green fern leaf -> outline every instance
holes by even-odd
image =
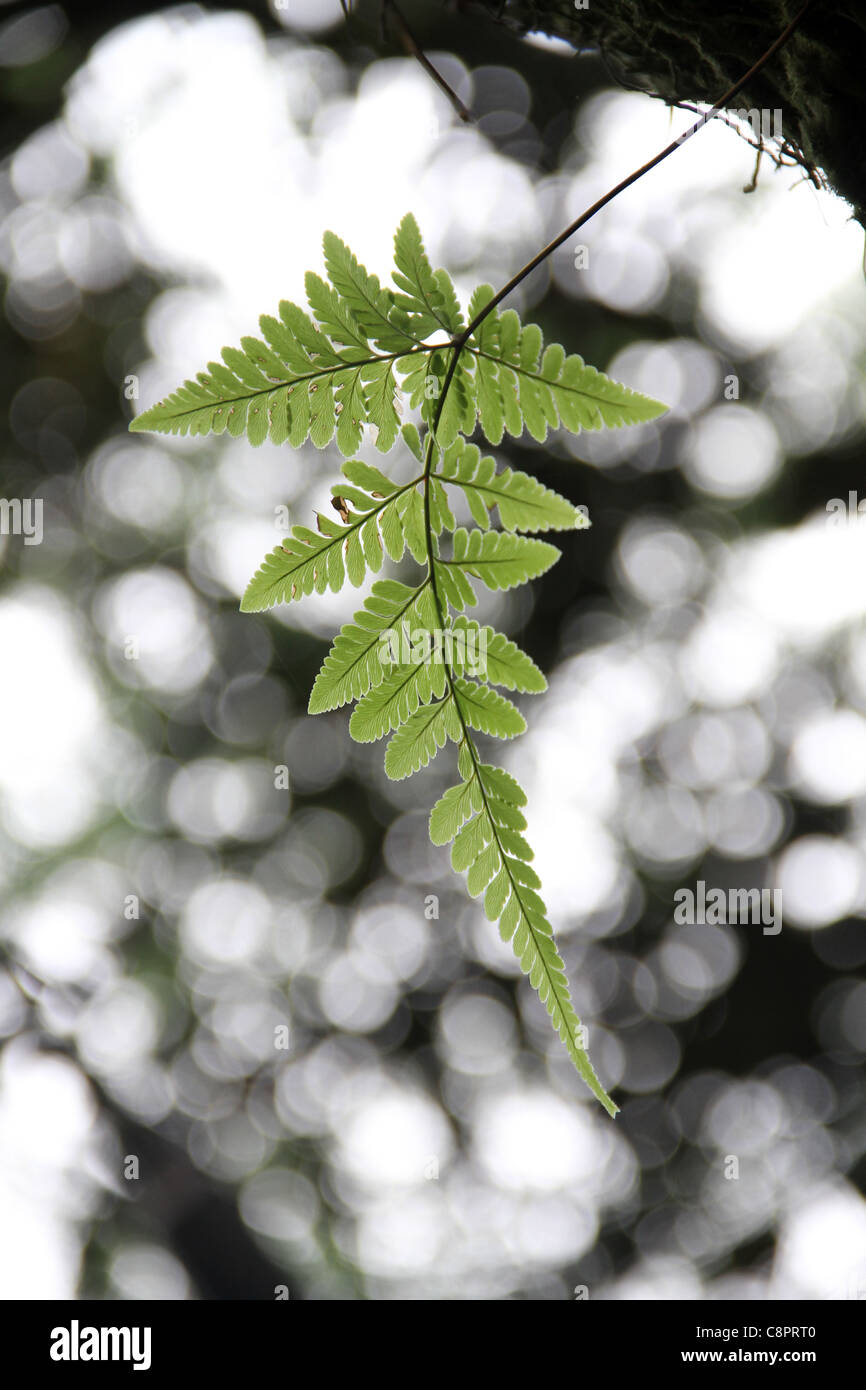
[[[490,443],[496,445],[501,442],[506,426],[506,399],[500,381],[500,361],[499,316],[495,311],[491,311],[472,336],[479,349],[476,374],[478,415],[484,434]],[[473,294],[468,311],[471,322],[494,296],[493,286],[481,285]],[[519,425],[513,432],[520,433],[523,426]]]
[[[453,285],[444,271],[433,272],[426,254],[418,225],[412,214],[407,214],[402,220],[395,236],[395,265],[394,282],[404,294],[395,296],[396,303],[414,315],[414,326],[426,336],[437,328],[442,328],[451,334],[459,332],[464,325]]]
[[[375,499],[388,497],[400,490],[400,486],[394,482],[373,465],[359,460],[350,460],[342,465],[342,471],[345,477],[352,483],[366,490]]]
[[[397,359],[395,363],[395,369],[402,379],[401,388],[413,408],[423,407],[425,401],[432,394],[438,395],[440,388],[439,378],[429,365],[436,357],[436,352],[432,350],[426,355],[416,353],[408,354]]]
[[[364,397],[367,420],[376,427],[375,444],[381,452],[389,451],[399,434],[400,423],[393,362],[369,364],[362,368],[362,376],[365,382]]]
[[[413,336],[392,317],[395,313],[392,297],[381,287],[377,276],[370,275],[340,238],[328,230],[323,237],[325,262],[329,280],[367,339],[373,342],[385,352],[404,351],[415,342]]]
[[[322,593],[329,587],[336,592],[341,588],[345,575],[340,540],[348,535],[348,528],[338,527],[338,536],[319,535],[305,527],[294,526],[291,536],[267,556],[249,584],[241,602],[241,611],[252,612],[262,611],[280,603],[287,603],[315,591]]]
[[[438,536],[446,529],[453,532],[457,525],[456,520],[449,506],[446,492],[440,481],[435,475],[431,475],[428,480],[430,526],[434,535]]]
[[[308,302],[315,318],[324,333],[334,342],[342,344],[348,349],[345,355],[347,360],[362,360],[370,357],[371,351],[367,338],[346,302],[331,286],[314,272],[308,271],[305,276],[305,286]]]
[[[444,665],[436,662],[418,663],[411,665],[394,666],[380,684],[366,694],[357,704],[349,723],[349,734],[358,742],[374,742],[406,723],[420,706],[429,704],[433,698],[441,698],[445,691],[446,678]]]
[[[467,885],[473,897],[483,893],[485,913],[491,921],[498,921],[502,939],[510,942],[523,970],[547,1010],[553,1026],[583,1080],[612,1117],[618,1109],[600,1083],[582,1043],[584,1032],[572,1003],[564,965],[554,943],[544,904],[535,891],[539,881],[525,861],[532,857],[528,845],[517,836],[508,854],[503,845],[504,834],[490,810],[491,804],[525,804],[525,795],[510,775],[488,764],[463,764],[464,786],[450,789],[437,804],[435,830],[431,814],[431,836],[437,844],[453,838],[452,867],[467,874]]]
[[[495,460],[490,456],[482,457],[479,448],[459,438],[443,453],[438,476],[460,487],[466,497],[475,522],[484,529],[489,525],[488,507],[498,506],[501,523],[506,530],[543,531],[550,529],[581,529],[589,526],[588,518],[566,499],[525,473],[507,468],[497,474]]]
[[[490,796],[495,800],[513,807],[524,807],[527,803],[527,798],[525,792],[513,776],[495,765],[481,764],[479,770]]]
[[[454,706],[453,699],[450,694],[437,704],[420,707],[392,736],[385,752],[385,772],[393,780],[402,780],[428,764],[449,738],[456,742],[462,737],[462,730]]]
[[[404,441],[407,445],[414,456],[419,462],[423,462],[423,451],[420,438],[417,427],[411,422],[403,425],[400,432]]]
[[[344,359],[335,350],[328,338],[316,325],[307,313],[291,301],[281,301],[279,306],[280,318],[289,334],[299,347],[303,349],[311,361],[318,361],[325,364],[340,364]],[[260,327],[271,342],[266,326],[267,320],[260,320]]]
[[[337,419],[336,434],[337,445],[343,455],[348,456],[356,451],[361,441],[363,424],[367,417],[366,395],[362,382],[362,369],[358,367],[352,371],[337,373],[334,377],[334,408]]]
[[[394,579],[375,582],[362,609],[355,613],[352,622],[344,625],[335,639],[314,684],[307,711],[313,714],[335,709],[366,694],[370,689],[379,685],[391,671],[391,665],[382,662],[383,634],[390,630],[396,631],[404,621],[410,626],[428,628],[436,624],[436,613],[427,581],[413,590]]]
[[[463,823],[481,809],[482,803],[481,791],[475,778],[471,778],[447,789],[435,804],[431,811],[429,825],[431,842],[436,845],[443,845],[454,839]]]
[[[548,543],[508,533],[469,531],[461,527],[454,532],[452,560],[436,560],[437,571],[447,566],[453,572],[459,570],[480,580],[490,589],[503,590],[517,586],[546,572],[560,557],[560,552]]]
[[[500,442],[506,423],[511,433],[517,433],[515,403],[531,435],[543,443],[549,430],[561,424],[572,432],[641,423],[651,420],[664,412],[668,407],[615,381],[585,363],[579,355],[568,355],[560,344],[552,344],[543,350],[542,332],[536,324],[522,325],[512,309],[501,315],[493,309],[468,344],[479,360],[478,404],[482,427],[492,443]],[[493,297],[489,285],[476,292],[480,305]]]
[[[271,420],[270,437],[271,441],[278,444],[287,441],[293,449],[299,447],[309,435],[311,418],[310,399],[309,389],[313,382],[305,381],[274,392],[270,400],[269,411]]]
[[[407,492],[403,493],[396,504],[407,545],[414,559],[419,563],[425,563],[427,558],[427,549],[424,506],[420,495],[414,487]]]
[[[494,737],[512,738],[526,731],[526,723],[521,713],[512,702],[487,685],[473,683],[456,676],[454,682],[455,697],[464,720],[471,728]]]
[[[292,601],[312,592],[339,591],[346,577],[355,588],[362,582],[368,566],[375,572],[380,567],[382,543],[392,559],[401,559],[405,545],[402,510],[413,495],[423,512],[423,506],[413,483],[395,491],[378,470],[364,471],[370,467],[353,461],[346,465],[350,477],[373,477],[392,489],[390,497],[378,500],[344,484],[335,489],[333,499],[341,513],[342,526],[320,513],[317,518],[319,534],[303,526],[292,527],[292,534],[268,555],[248,586],[241,604],[242,611],[261,611],[280,603]],[[366,515],[358,515],[349,511],[346,502],[357,499]],[[375,530],[377,519],[381,530],[381,541]]]
[[[474,674],[480,675],[490,684],[525,693],[541,693],[547,689],[546,678],[530,657],[511,640],[489,626],[483,627],[461,614],[455,619],[452,629],[455,635],[464,634],[463,648],[474,654]],[[462,670],[464,664],[455,663],[456,669]]]
[[[474,429],[476,410],[476,391],[474,365],[472,358],[461,356],[453,373],[449,387],[440,411],[438,397],[427,401],[426,408],[427,422],[432,427],[436,422],[436,438],[440,448],[445,448],[456,440],[459,433],[470,434]],[[444,391],[444,373],[440,388]]]
[[[280,320],[264,315],[259,322],[268,344],[250,336],[242,338],[242,349],[223,348],[223,363],[211,362],[199,376],[130,421],[130,430],[192,435],[227,432],[235,438],[245,433],[255,446],[269,438],[275,443],[289,442],[296,448],[309,436],[318,447],[324,447],[333,438],[337,420],[334,398],[335,383],[341,405],[350,404],[338,443],[348,452],[353,452],[361,431],[350,422],[368,420],[366,400],[356,401],[356,371],[347,365],[348,358],[376,361],[358,346],[339,354],[303,311],[287,301],[280,302]],[[334,293],[322,281],[318,282],[330,296]]]
[[[477,601],[474,589],[460,567],[440,560],[437,555],[434,565],[434,580],[437,591],[441,593],[445,602],[459,612],[466,607],[476,606]]]
[[[250,337],[133,421],[129,428],[195,435],[221,434],[299,447],[308,438],[321,449],[334,440],[347,460],[331,494],[332,511],[317,516],[317,530],[300,525],[262,562],[240,605],[250,612],[362,581],[408,551],[427,573],[416,589],[390,579],[376,581],[363,605],[337,635],[311,689],[311,714],[358,701],[348,728],[360,743],[388,737],[384,770],[399,780],[426,766],[449,739],[457,744],[460,782],[443,793],[430,814],[430,835],[435,844],[451,844],[451,861],[514,950],[582,1078],[611,1114],[617,1112],[589,1063],[526,838],[525,795],[513,776],[478,759],[474,734],[511,739],[526,730],[523,715],[496,687],[530,693],[546,689],[546,679],[530,657],[505,635],[462,616],[476,602],[475,581],[493,590],[510,589],[546,572],[560,555],[552,545],[514,533],[588,526],[584,512],[525,473],[503,468],[466,441],[479,425],[491,444],[527,431],[539,441],[559,425],[574,431],[650,421],[666,408],[606,377],[557,344],[545,345],[538,325],[523,325],[515,311],[492,309],[493,287],[480,285],[468,305],[472,336],[464,343],[464,318],[448,273],[431,267],[417,224],[409,213],[395,234],[395,291],[383,286],[333,232],[323,238],[327,282],[311,271],[305,281],[312,316],[283,300],[278,315],[260,318],[261,338]],[[372,464],[353,458],[368,424],[384,453],[400,438],[423,469],[411,482],[399,486]],[[476,526],[457,527],[447,487],[460,488]],[[427,426],[423,444],[415,423],[400,424],[400,392]],[[442,533],[451,534],[451,556],[439,554]],[[489,530],[494,507],[503,530]]]

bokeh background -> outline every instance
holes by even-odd
[[[856,522],[866,437],[864,234],[842,202],[765,157],[753,192],[749,133],[715,122],[595,219],[521,287],[514,305],[590,362],[672,406],[660,422],[624,432],[508,443],[494,453],[588,507],[593,529],[562,539],[562,560],[536,585],[483,602],[478,614],[517,636],[550,676],[549,693],[524,703],[531,731],[502,755],[529,790],[530,837],[596,1068],[623,1108],[613,1123],[582,1087],[517,963],[427,836],[427,811],[454,773],[451,753],[405,784],[387,782],[379,747],[352,745],[345,712],[308,718],[307,694],[333,634],[366,590],[311,598],[263,617],[239,614],[239,594],[283,527],[324,505],[340,462],[334,452],[127,434],[128,418],[194,373],[321,267],[321,232],[332,227],[383,277],[397,221],[410,208],[465,299],[479,280],[501,283],[586,205],[691,123],[690,115],[614,86],[601,59],[412,0],[402,7],[435,64],[474,114],[467,124],[363,2],[347,24],[337,0],[273,0],[271,6],[0,5],[0,363],[3,498],[43,500],[43,541],[0,535],[0,1231],[0,1297],[135,1298],[321,1299],[660,1299],[846,1299],[866,1296],[864,1047],[866,1035],[866,530]],[[782,890],[784,927],[677,925],[673,893],[697,883]]]

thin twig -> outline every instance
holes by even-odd
[[[383,0],[383,19],[386,14],[392,16],[402,44],[406,52],[418,62],[449,100],[461,120],[471,124],[474,120],[473,115],[429,60],[423,51],[394,0]]]
[[[743,192],[749,194],[756,191],[761,161],[764,150],[763,142],[759,142],[757,146],[757,151],[755,164],[752,177],[750,183],[743,188]]]

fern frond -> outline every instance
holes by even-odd
[[[362,378],[363,368],[360,366],[351,371],[337,373],[334,377],[334,415],[336,419],[336,443],[343,456],[353,455],[360,445],[363,425],[368,417],[367,397]]]
[[[454,677],[454,695],[464,720],[473,729],[498,738],[512,738],[526,731],[526,723],[521,713],[512,702],[488,685],[471,682],[459,677]]]
[[[372,354],[367,337],[355,319],[351,309],[333,287],[311,270],[305,274],[305,287],[309,306],[322,332],[333,342],[342,344],[346,350],[343,355],[343,360],[351,361],[364,360]]]
[[[499,444],[505,428],[519,436],[523,423],[534,438],[543,443],[549,430],[561,425],[573,432],[642,423],[660,416],[668,407],[615,381],[588,364],[577,354],[568,355],[560,344],[551,344],[544,349],[542,330],[535,324],[522,325],[514,309],[499,314],[494,308],[467,344],[478,360],[478,409],[483,431],[492,444]],[[493,297],[492,286],[481,286],[472,300],[476,312]]]
[[[278,318],[262,315],[260,325],[264,340],[244,336],[240,348],[223,348],[223,362],[210,362],[207,370],[131,421],[130,430],[196,435],[227,432],[236,437],[246,434],[252,444],[288,442],[297,448],[308,438],[321,449],[334,439],[345,456],[356,451],[365,423],[375,427],[377,447],[386,452],[393,444],[399,428],[394,365],[398,356],[414,369],[416,353],[425,363],[433,349],[420,344],[399,321],[407,318],[336,237],[325,234],[326,261],[336,283],[331,285],[310,271],[305,278],[308,299],[316,322],[290,301],[281,301]],[[376,352],[376,347],[388,347],[384,356]]]
[[[433,807],[430,816],[430,835],[432,843],[439,846],[446,844],[453,840],[464,822],[481,810],[483,802],[480,788],[475,779],[471,778],[446,790]]]
[[[414,559],[419,563],[426,563],[427,551],[423,500],[414,486],[400,496],[396,504],[406,543]]]
[[[583,1030],[572,1002],[564,965],[556,947],[543,900],[537,895],[538,878],[528,865],[533,853],[520,835],[507,836],[496,815],[496,807],[510,806],[516,812],[526,799],[518,784],[505,771],[461,754],[462,784],[448,789],[430,813],[430,832],[433,843],[442,844],[452,840],[452,867],[467,874],[467,885],[472,896],[484,895],[484,911],[490,921],[498,921],[501,938],[510,942],[523,970],[547,1010],[554,1027],[582,1079],[612,1117],[618,1109],[601,1084],[582,1045]]]
[[[451,627],[456,637],[464,633],[463,648],[475,654],[473,665],[480,668],[478,672],[490,684],[525,693],[541,693],[547,689],[547,679],[528,655],[512,640],[488,626],[483,627],[459,613]],[[462,672],[465,663],[455,659],[455,669]]]
[[[291,536],[267,555],[245,591],[241,604],[242,611],[255,612],[297,599],[315,590],[321,594],[329,587],[336,592],[341,588],[345,577],[341,543],[349,534],[350,527],[335,527],[336,535],[328,534],[335,525],[320,517],[320,523],[327,529],[325,535],[320,535],[303,526],[293,526]]]
[[[489,456],[483,457],[478,447],[458,437],[443,454],[437,476],[462,489],[476,524],[485,529],[490,525],[489,509],[497,505],[502,526],[509,531],[545,531],[549,529],[582,529],[589,525],[588,518],[566,499],[525,473],[506,468],[497,474],[495,460]]]
[[[369,504],[373,505],[382,498],[386,498],[401,490],[400,486],[389,478],[373,465],[361,460],[350,460],[343,464],[341,470],[350,483],[365,490],[369,497]]]
[[[471,342],[479,351],[476,370],[478,416],[484,433],[491,444],[499,445],[506,430],[513,436],[520,436],[523,428],[522,416],[516,392],[504,389],[504,383],[500,382],[500,351],[499,316],[495,310],[490,312],[473,335]],[[468,307],[471,322],[494,295],[491,285],[484,285],[477,288]]]
[[[404,524],[407,501],[413,496],[420,502],[414,483],[396,491],[392,497],[383,500],[367,499],[353,489],[340,488],[333,500],[342,503],[341,516],[345,524],[339,525],[323,514],[317,514],[318,533],[305,526],[294,525],[290,536],[268,554],[246,589],[241,604],[242,611],[255,612],[297,599],[313,592],[340,591],[346,578],[356,588],[362,583],[368,568],[376,572],[381,566],[382,545],[394,561],[401,558],[408,538]],[[358,515],[349,511],[343,495],[348,491],[366,506],[366,515]]]
[[[401,316],[393,303],[393,296],[380,286],[379,280],[361,265],[347,246],[334,233],[326,231],[323,238],[325,264],[330,282],[348,308],[365,337],[386,353],[404,351],[417,340],[400,322]]]
[[[454,531],[457,523],[449,505],[446,491],[437,477],[431,474],[428,478],[430,521],[431,528],[434,535],[438,536],[445,530]]]
[[[436,704],[420,707],[392,736],[385,752],[385,772],[393,780],[402,780],[427,765],[449,739],[458,742],[462,736],[462,730],[451,693]]]
[[[352,622],[344,625],[336,637],[313,686],[307,710],[313,714],[335,709],[366,694],[370,689],[379,685],[391,670],[391,663],[383,663],[383,633],[398,629],[404,621],[411,627],[432,628],[436,621],[436,612],[430,591],[429,579],[414,590],[395,580],[376,581],[362,609],[355,613]]]
[[[375,439],[376,447],[383,452],[389,451],[395,441],[400,428],[400,413],[393,362],[385,361],[361,366],[361,376],[364,384],[364,398],[367,420],[376,430]]]
[[[449,355],[446,349],[433,349],[426,360],[416,355],[400,358],[395,365],[404,378],[402,385],[412,407],[420,409],[423,418],[429,429],[436,427],[436,440],[444,448],[453,442],[459,432],[470,434],[474,428],[476,411],[473,359],[467,355],[459,357],[440,411],[440,399],[444,393],[449,367]]]
[[[436,393],[425,400],[422,411],[429,428],[435,428],[437,442],[442,449],[453,443],[460,433],[471,434],[474,428],[476,412],[476,393],[474,363],[470,356],[461,356],[458,360],[440,410],[439,405],[440,393],[444,392],[447,375],[447,365],[437,366],[444,354],[434,354],[431,358],[431,372],[438,372]]]
[[[288,301],[280,302],[280,320],[264,315],[259,324],[270,345],[251,337],[242,339],[242,349],[223,348],[223,363],[211,362],[195,381],[189,380],[163,401],[138,415],[130,424],[131,431],[151,430],[166,433],[200,435],[227,431],[236,438],[246,431],[253,442],[260,443],[272,433],[276,443],[289,439],[295,447],[309,434],[309,415],[304,429],[304,410],[301,400],[308,404],[309,387],[328,381],[344,364],[325,336],[319,333],[305,314]]]
[[[404,441],[416,459],[420,462],[424,462],[424,453],[417,427],[413,423],[409,422],[402,426],[400,432]]]
[[[364,696],[357,704],[349,724],[350,735],[358,742],[372,742],[405,724],[420,706],[429,704],[433,698],[441,698],[445,691],[446,677],[444,665],[440,663],[419,661],[414,664],[393,666],[382,682]]]
[[[403,293],[395,295],[395,302],[411,314],[415,328],[425,336],[438,327],[452,335],[463,329],[463,320],[452,282],[444,271],[432,271],[415,217],[410,213],[403,218],[395,236],[395,265],[394,282]]]
[[[467,441],[478,425],[492,445],[526,430],[541,442],[559,424],[573,431],[651,421],[666,407],[609,379],[557,344],[544,345],[540,327],[521,323],[516,311],[491,309],[492,287],[479,286],[468,305],[470,337],[448,273],[431,267],[414,217],[407,213],[395,235],[394,289],[382,285],[330,231],[323,239],[326,280],[311,271],[304,280],[312,316],[284,300],[277,316],[261,316],[261,338],[247,337],[166,399],[135,418],[129,428],[180,434],[245,434],[251,443],[335,445],[347,459],[331,492],[332,513],[317,514],[316,530],[299,525],[265,560],[245,591],[241,609],[255,612],[348,582],[354,586],[407,553],[426,571],[414,589],[393,579],[377,580],[362,606],[337,634],[312,687],[308,709],[313,714],[357,702],[348,727],[353,738],[366,743],[389,736],[384,759],[387,776],[400,780],[423,768],[449,740],[457,744],[460,782],[446,790],[430,812],[432,842],[451,845],[451,862],[514,950],[579,1073],[611,1115],[617,1112],[590,1065],[526,839],[525,794],[508,772],[478,760],[474,735],[513,739],[527,727],[519,709],[495,687],[532,694],[546,689],[544,674],[513,640],[462,615],[477,602],[474,584],[507,590],[545,573],[560,555],[553,545],[515,533],[584,528],[584,512],[528,474],[503,467]],[[366,427],[373,428],[377,448],[386,453],[400,438],[423,471],[402,486],[355,455]],[[449,501],[452,487],[461,490],[476,526],[459,527]],[[402,394],[427,429],[423,443],[414,422],[400,423]],[[443,533],[450,533],[450,556],[439,553]],[[489,530],[494,507],[503,530]]]
[[[443,570],[455,579],[457,573],[481,580],[491,590],[505,590],[519,585],[546,572],[560,558],[560,552],[553,546],[545,542],[504,532],[468,530],[461,527],[454,532],[452,556],[451,560],[438,558],[434,563],[438,575]]]

